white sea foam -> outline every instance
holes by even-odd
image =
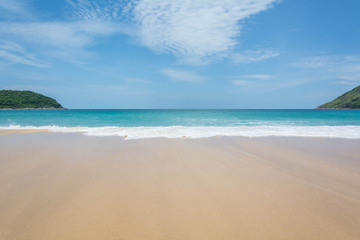
[[[203,138],[219,136],[234,136],[253,137],[276,136],[318,137],[341,138],[360,139],[360,126],[249,126],[223,127],[205,126],[193,127],[179,126],[157,127],[74,127],[44,126],[40,127],[12,125],[7,127],[0,127],[2,129],[44,129],[52,132],[75,133],[81,133],[87,136],[119,136],[125,139],[159,138],[181,138],[185,137],[190,138]]]

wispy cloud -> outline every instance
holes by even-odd
[[[256,50],[248,50],[243,53],[234,53],[232,56],[234,63],[239,64],[245,64],[254,63],[268,59],[274,57],[279,56],[280,54],[277,50],[271,49],[258,49]]]
[[[121,33],[130,34],[131,31],[129,26],[115,21],[116,17],[117,2],[112,0],[111,4],[102,5],[91,3],[85,0],[73,1],[68,0],[69,6],[68,18],[62,20],[52,21],[45,21],[29,19],[26,21],[12,21],[12,17],[6,17],[6,21],[0,22],[0,40],[7,41],[16,41],[20,44],[26,45],[39,54],[62,59],[67,61],[81,63],[81,59],[86,59],[90,54],[87,48],[91,46],[96,45],[100,37],[106,37]],[[17,14],[30,16],[31,13],[22,0],[16,0],[10,1],[0,0],[0,12],[4,11],[11,15]],[[14,56],[7,54],[1,53],[8,58],[18,59]]]
[[[208,80],[207,77],[200,75],[192,71],[182,70],[176,69],[166,68],[162,70],[161,73],[168,77],[172,80],[174,81],[191,82],[202,82]]]
[[[2,23],[0,26],[0,32],[7,34],[13,34],[28,40],[29,41],[46,45],[51,45],[63,48],[81,48],[91,44],[96,36],[106,35],[110,35],[119,31],[120,31],[119,26],[109,23],[98,21],[81,21],[77,22],[73,22],[69,23],[65,22],[42,22],[20,23]]]
[[[240,34],[241,26],[239,25],[240,21],[271,7],[276,0],[254,0],[250,1],[228,0],[224,1],[202,0],[193,1],[173,0],[138,0],[133,11],[135,21],[139,28],[139,38],[144,45],[157,52],[164,53],[172,53],[178,56],[184,62],[192,64],[201,64],[210,61],[214,58],[221,58],[229,55],[229,51],[233,49],[238,42],[237,38]],[[265,57],[257,57],[249,62],[257,61]],[[239,59],[237,62],[246,61]]]
[[[269,49],[262,49],[234,55],[231,52],[239,42],[239,37],[241,33],[241,21],[253,15],[271,8],[273,3],[280,1],[278,0],[254,0],[250,1],[228,0],[223,1],[203,0],[136,0],[118,1],[112,0],[105,2],[82,0],[66,0],[71,9],[68,14],[70,18],[76,21],[102,21],[108,23],[125,24],[133,31],[122,29],[122,32],[129,35],[134,35],[145,46],[158,53],[171,53],[178,57],[182,63],[197,65],[205,64],[210,62],[215,59],[230,57],[238,64],[256,62],[278,55],[277,51]]]
[[[237,86],[245,86],[249,84],[249,81],[247,80],[232,80],[232,83]]]
[[[13,19],[17,19],[22,18],[20,19],[28,18],[32,18],[32,15],[29,10],[29,6],[25,1],[19,0],[0,0],[0,19],[2,18]]]
[[[182,63],[197,65],[204,64],[220,58],[232,58],[236,64],[256,62],[279,55],[277,51],[269,49],[263,49],[252,51],[246,51],[242,54],[233,54],[234,47],[239,44],[239,37],[241,33],[241,24],[244,19],[271,8],[273,4],[280,0],[254,0],[250,1],[228,0],[221,1],[205,0],[133,0],[119,1],[115,0],[103,1],[77,0],[65,0],[68,9],[65,13],[65,18],[59,18],[55,21],[45,21],[40,19],[20,22],[12,21],[12,17],[3,17],[7,20],[0,23],[1,40],[21,39],[25,43],[34,43],[43,50],[43,54],[50,56],[74,61],[76,57],[89,53],[88,48],[97,44],[99,37],[106,37],[118,34],[124,34],[134,36],[141,44],[158,53],[170,53],[178,57]],[[9,16],[18,14],[20,16],[32,15],[23,0],[0,0],[0,12],[7,12]]]
[[[251,79],[259,79],[263,80],[272,78],[272,76],[267,74],[253,74],[249,75],[245,75],[241,76],[242,78]]]
[[[233,80],[231,80],[232,83],[237,86],[247,86],[255,83],[256,82],[263,82],[269,79],[273,78],[273,76],[266,74],[252,74],[250,75],[245,75],[233,77],[232,76]]]
[[[128,22],[131,18],[131,12],[138,0],[117,1],[119,0],[98,1],[80,0],[65,0],[71,8],[66,14],[70,19],[77,20],[100,20],[110,22]]]
[[[307,57],[303,58],[298,62],[294,63],[293,65],[297,67],[308,68],[321,68],[330,66],[334,64],[335,62],[336,61],[340,59],[335,60],[333,57],[329,56],[313,56],[311,57]]]
[[[298,62],[294,63],[293,66],[304,68],[313,69],[322,74],[324,78],[333,79],[338,80],[334,83],[350,85],[357,85],[360,81],[360,57],[356,56],[351,56],[329,55],[325,55],[323,56],[317,56],[307,57],[302,59]]]
[[[109,36],[121,32],[122,28],[118,25],[111,23],[99,21],[81,21],[77,22],[41,22],[19,23],[0,23],[0,33],[9,40],[14,36],[21,39],[26,42],[36,44],[35,46],[43,46],[37,50],[43,54],[53,57],[60,58],[67,60],[78,58],[82,55],[87,57],[85,50],[86,48],[95,44],[98,37],[103,36]]]
[[[47,67],[48,65],[37,60],[35,56],[26,52],[20,45],[14,43],[6,42],[0,42],[0,58],[4,59],[11,62],[16,63],[23,64],[36,67]]]

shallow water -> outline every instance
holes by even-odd
[[[251,137],[264,136],[302,136],[327,137],[360,138],[360,110],[97,110],[8,110],[0,111],[0,128],[20,129],[24,128],[29,129],[35,128],[46,129],[59,132],[81,132],[86,135],[105,136],[127,136],[127,138],[172,137],[190,137],[195,138],[217,136],[247,136]]]

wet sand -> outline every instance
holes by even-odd
[[[0,129],[0,136],[2,136],[10,134],[26,134],[33,133],[48,132],[47,130],[37,129]]]
[[[1,131],[0,141],[0,239],[13,240],[57,240],[82,240],[181,239],[277,239],[322,239],[326,240],[337,239],[360,240],[360,140],[313,138],[288,138],[284,137],[250,138],[230,137],[199,139],[150,139],[125,141],[118,137],[86,137],[79,134],[65,134],[44,132],[21,134],[17,131],[5,134]]]

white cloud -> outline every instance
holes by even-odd
[[[162,70],[161,73],[165,75],[171,79],[175,81],[192,82],[202,82],[208,80],[207,77],[199,75],[196,73],[192,71],[190,71],[175,69],[166,68]]]
[[[207,63],[217,58],[229,57],[234,58],[236,63],[247,63],[260,61],[279,54],[273,50],[259,50],[246,52],[244,54],[233,56],[230,52],[238,43],[241,28],[240,21],[260,12],[269,9],[277,0],[225,0],[221,1],[205,0],[138,0],[97,2],[85,0],[66,0],[73,8],[70,15],[73,19],[90,21],[99,20],[116,23],[120,22],[129,24],[134,31],[127,31],[127,34],[136,35],[143,45],[158,53],[170,53],[176,55],[184,63],[197,65]]]
[[[237,38],[240,33],[241,27],[238,23],[242,20],[262,11],[266,10],[277,0],[224,0],[220,1],[208,0],[138,0],[133,10],[134,18],[139,27],[139,36],[141,41],[144,45],[157,52],[164,53],[172,53],[180,57],[182,61],[193,64],[199,64],[208,62],[212,58],[228,56],[229,52],[238,42]]]
[[[39,20],[27,22],[12,22],[10,17],[4,22],[0,22],[0,34],[2,40],[16,40],[20,39],[25,43],[35,43],[48,48],[41,48],[44,54],[69,60],[88,53],[87,48],[96,44],[99,37],[110,36],[121,33],[134,36],[145,46],[156,52],[173,54],[179,58],[181,62],[195,65],[208,63],[215,59],[230,57],[237,63],[248,63],[260,61],[278,55],[276,51],[267,49],[263,50],[247,51],[243,54],[234,54],[230,53],[238,43],[241,30],[241,21],[253,15],[271,8],[272,4],[280,0],[225,0],[221,1],[205,0],[130,0],[120,1],[116,0],[102,1],[78,0],[65,0],[69,9],[65,13],[66,19],[48,22]],[[10,15],[32,15],[27,8],[24,0],[0,0],[0,12],[5,11]]]
[[[248,50],[241,54],[239,53],[234,53],[232,56],[233,60],[235,64],[245,64],[254,63],[268,59],[274,57],[279,56],[279,52],[275,50],[271,49],[259,49],[255,50]]]

